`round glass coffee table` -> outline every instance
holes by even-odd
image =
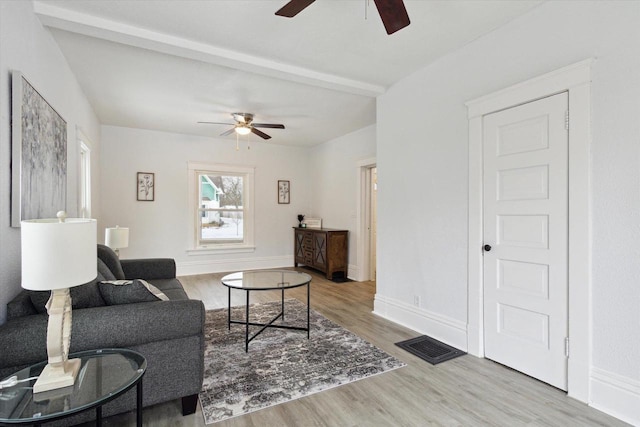
[[[142,379],[147,367],[146,359],[139,353],[126,349],[105,349],[80,352],[69,355],[69,359],[76,358],[82,361],[74,386],[33,394],[33,385],[37,377],[47,363],[46,361],[28,367],[14,374],[19,382],[13,386],[0,389],[0,425],[30,424],[38,426],[46,422],[65,418],[83,411],[96,408],[96,424],[100,427],[102,420],[102,405],[120,396],[133,387],[137,385],[137,426],[142,426]]]
[[[310,283],[312,279],[308,274],[291,270],[254,270],[256,271],[237,272],[224,276],[221,280],[222,284],[228,288],[228,326],[230,331],[231,323],[245,325],[245,352],[248,352],[248,344],[268,327],[275,328],[298,330],[306,331],[308,340],[310,336],[309,317],[310,289]],[[266,291],[268,290],[281,290],[281,310],[279,314],[267,323],[257,323],[249,321],[250,291]],[[307,285],[307,323],[306,327],[302,327],[278,324],[274,326],[273,322],[280,318],[284,321],[285,315],[284,292],[286,289],[290,289]],[[245,291],[246,297],[245,321],[231,320],[231,288]],[[260,326],[263,327],[250,337],[249,334],[249,326]]]

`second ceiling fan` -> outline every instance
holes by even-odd
[[[410,24],[410,20],[404,4],[402,0],[373,0],[377,8],[386,30],[387,34],[392,34]],[[316,0],[292,0],[276,12],[276,15],[292,18],[314,2]]]

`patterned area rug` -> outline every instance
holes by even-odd
[[[266,330],[249,344],[249,353],[244,352],[244,325],[233,324],[229,332],[227,325],[227,308],[207,311],[205,327],[205,369],[203,389],[199,396],[206,424],[213,423],[292,400],[401,367],[405,364],[376,347],[312,310],[310,315],[311,339],[307,339],[306,332],[271,328]],[[286,325],[306,326],[306,305],[294,299],[286,299],[285,304]],[[279,313],[280,301],[250,305],[250,321],[265,323]],[[245,313],[244,306],[232,307],[232,319],[243,320]],[[252,327],[251,331],[256,331],[258,327]]]

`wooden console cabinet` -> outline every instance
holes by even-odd
[[[332,280],[334,273],[342,273],[342,277],[347,278],[348,266],[348,230],[340,230],[324,228],[319,229],[294,227],[294,265],[297,267],[300,263],[321,271],[326,274],[327,279]]]

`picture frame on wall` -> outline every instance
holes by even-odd
[[[290,202],[290,181],[286,180],[278,180],[278,204],[289,204]]]
[[[148,172],[137,172],[137,201],[154,201],[155,197],[155,174]]]
[[[58,211],[66,210],[67,188],[67,123],[62,117],[27,80],[19,71],[13,70],[11,74],[12,96],[12,175],[11,198],[11,227],[20,227],[21,220],[55,218]]]

